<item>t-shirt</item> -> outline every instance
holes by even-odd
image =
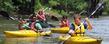
[[[38,30],[42,29],[42,27],[40,23],[36,23],[35,26]]]

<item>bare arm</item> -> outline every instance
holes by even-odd
[[[85,19],[88,25],[87,28],[90,30],[92,30],[92,25],[89,20],[90,19],[86,18]]]
[[[19,22],[18,27],[18,29],[21,30],[23,30],[22,26]]]

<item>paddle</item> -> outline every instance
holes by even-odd
[[[90,16],[94,15],[95,12],[100,8],[103,3],[103,2],[100,4],[98,3],[99,6],[93,11],[89,17],[92,17]],[[61,44],[62,44],[72,36],[68,36]],[[76,32],[77,30],[77,29],[81,27],[83,25],[79,25],[81,26],[78,26],[78,28],[76,28]],[[87,21],[85,20],[82,22],[85,23]],[[82,10],[82,12],[80,14],[84,12]]]
[[[100,8],[103,3],[103,1],[92,13],[88,18],[89,18],[93,15],[94,15],[95,12]],[[78,28],[77,29],[81,27],[81,26],[82,25],[78,26]],[[87,22],[86,21],[85,19],[83,23]]]

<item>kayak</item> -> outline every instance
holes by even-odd
[[[54,33],[59,33],[64,34],[68,33],[69,29],[69,27],[63,27],[61,28],[51,28],[51,32]]]
[[[60,36],[58,39],[61,41],[63,41],[63,44],[101,44],[102,40],[102,39],[99,38],[99,39],[87,36],[73,36],[68,38],[68,36]]]
[[[50,31],[46,32],[43,32],[39,33],[41,32],[38,33],[32,30],[21,30],[17,31],[6,31],[3,33],[7,36],[5,37],[35,37],[47,35],[50,35],[51,33]]]

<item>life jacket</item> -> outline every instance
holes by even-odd
[[[45,15],[38,15],[37,18],[42,21],[46,21],[43,19],[47,19],[45,17]]]
[[[73,22],[74,27],[74,31],[78,34],[82,33],[82,35],[85,31],[85,28],[83,23],[79,24],[82,25],[80,27],[74,23]],[[78,27],[79,27],[79,28],[78,29]]]
[[[31,22],[29,25],[30,29],[34,29],[35,28],[36,29],[35,25],[36,23],[35,22]]]
[[[69,27],[69,21],[67,20],[65,21],[61,21],[61,23],[60,27]]]

